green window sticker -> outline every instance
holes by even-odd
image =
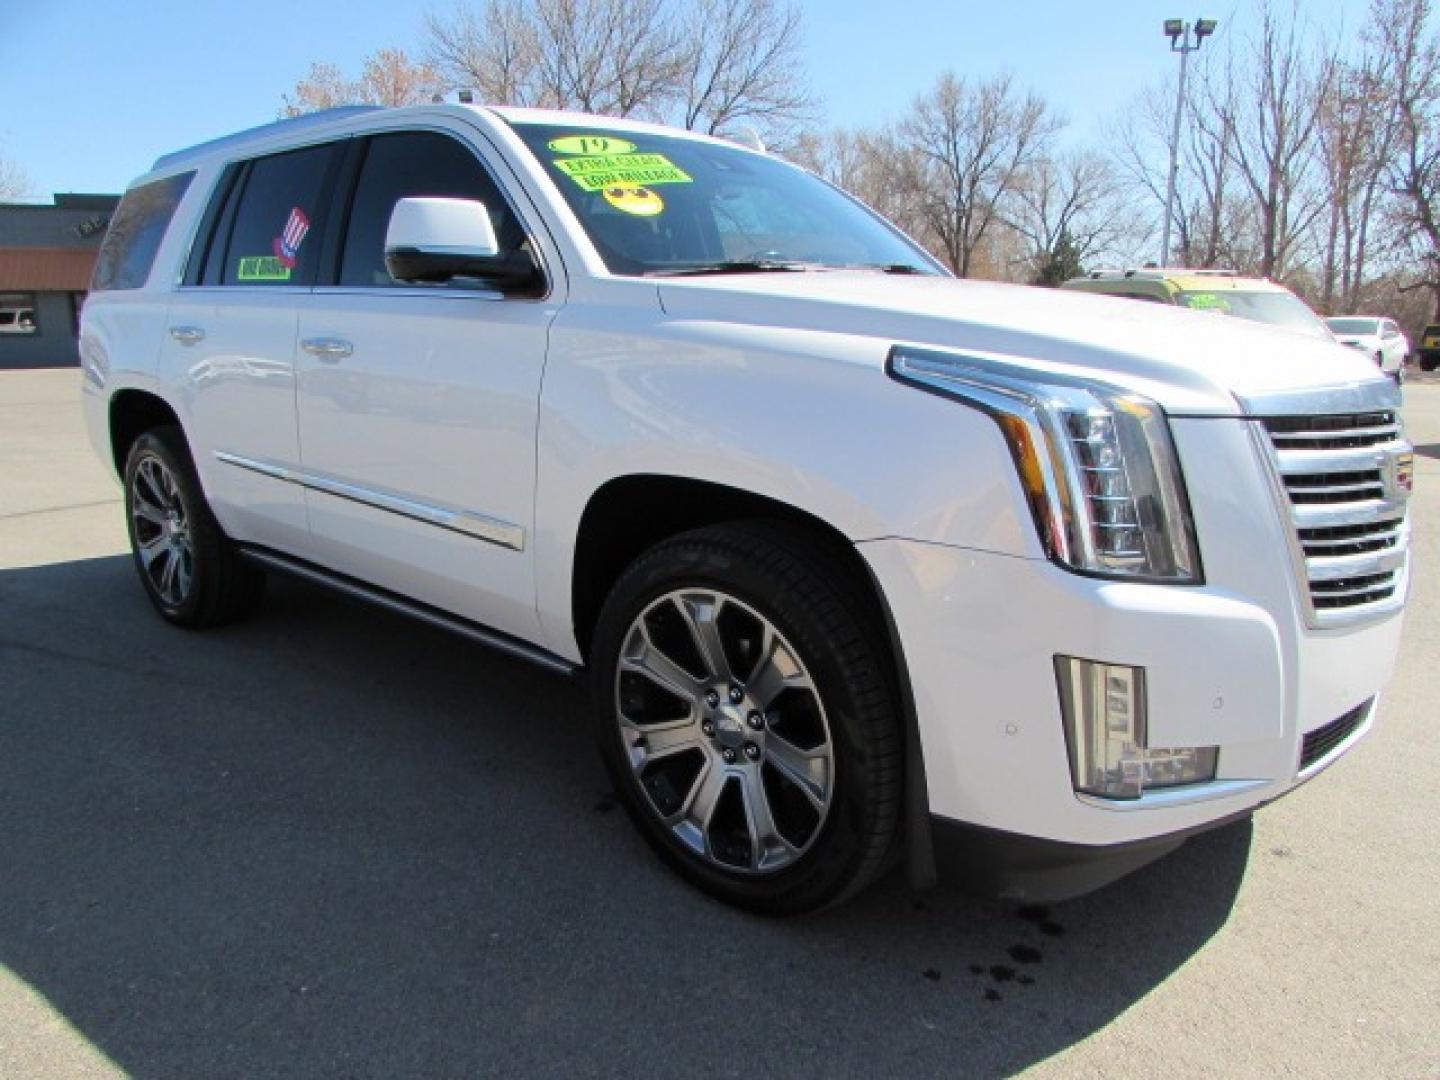
[[[557,138],[548,142],[547,146],[554,153],[572,155],[599,155],[630,154],[636,150],[636,145],[626,140],[607,136],[583,136],[576,135]]]
[[[277,256],[252,256],[240,258],[236,276],[238,281],[287,281],[291,279],[292,269],[283,265]]]
[[[1229,298],[1217,293],[1209,292],[1192,292],[1183,295],[1183,304],[1192,309],[1213,311],[1228,312],[1231,306]]]
[[[555,159],[552,163],[587,192],[601,191],[608,187],[621,185],[644,186],[671,183],[692,183],[692,178],[672,163],[664,155],[651,153],[608,155]]]

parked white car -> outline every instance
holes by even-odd
[[[1365,735],[1394,662],[1407,586],[1410,461],[1394,384],[1352,349],[1238,320],[1067,293],[955,280],[907,238],[845,194],[786,162],[721,141],[643,124],[549,112],[440,105],[394,110],[346,109],[273,125],[161,158],[124,196],[100,256],[81,331],[86,413],[95,448],[120,474],[138,576],[159,614],[182,627],[209,627],[255,610],[267,572],[286,572],[417,617],[560,672],[588,671],[599,750],[622,801],[645,838],[684,877],[727,901],[765,912],[806,911],[848,897],[904,854],[912,882],[933,881],[936,865],[978,888],[1036,900],[1077,895],[1175,848],[1187,835],[1246,815],[1324,769]]]
[[[1410,343],[1394,320],[1386,318],[1353,316],[1326,319],[1326,324],[1341,343],[1365,353],[1375,365],[1398,382],[1403,382],[1404,366],[1410,353]]]

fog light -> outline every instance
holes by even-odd
[[[1149,790],[1212,780],[1216,774],[1217,747],[1147,748],[1145,669],[1056,655],[1055,662],[1073,782],[1076,791],[1111,799],[1136,799]]]

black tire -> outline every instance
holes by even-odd
[[[648,842],[685,878],[718,899],[748,910],[771,915],[798,914],[838,903],[878,877],[897,848],[903,784],[902,737],[893,662],[872,606],[850,566],[822,540],[778,522],[746,522],[701,529],[666,540],[640,556],[619,579],[599,615],[591,658],[594,725],[602,757],[625,809]],[[745,869],[721,866],[706,828],[703,854],[681,840],[643,786],[621,726],[621,654],[641,620],[689,589],[727,597],[715,610],[747,612],[769,623],[775,640],[792,651],[808,675],[828,731],[828,809],[797,855],[778,869],[764,870],[752,843]],[[713,755],[721,752],[713,722],[710,740],[690,753],[711,754],[707,768],[726,770]],[[766,797],[778,823],[782,792]],[[747,807],[752,789],[742,785],[739,797]],[[753,776],[760,777],[770,762],[755,763]],[[708,714],[697,690],[694,708]],[[765,733],[774,740],[779,726]]]
[[[1434,372],[1440,365],[1440,357],[1433,356],[1422,356],[1419,360],[1419,365],[1424,372]]]
[[[251,615],[261,599],[265,583],[264,572],[243,560],[212,514],[206,501],[183,435],[176,426],[162,426],[142,434],[130,448],[124,472],[125,511],[134,562],[145,592],[160,615],[175,625],[196,629],[221,625]],[[151,573],[142,551],[166,528],[137,515],[137,503],[149,508],[158,502],[174,513],[173,521],[181,524],[182,546],[188,547],[188,558],[166,554],[188,570],[168,593]],[[173,490],[156,490],[150,478],[167,475],[173,479]]]

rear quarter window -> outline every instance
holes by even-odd
[[[97,257],[90,291],[100,291],[142,288],[148,278],[161,243],[177,208],[195,174],[187,172],[132,188],[122,199],[113,217]]]

